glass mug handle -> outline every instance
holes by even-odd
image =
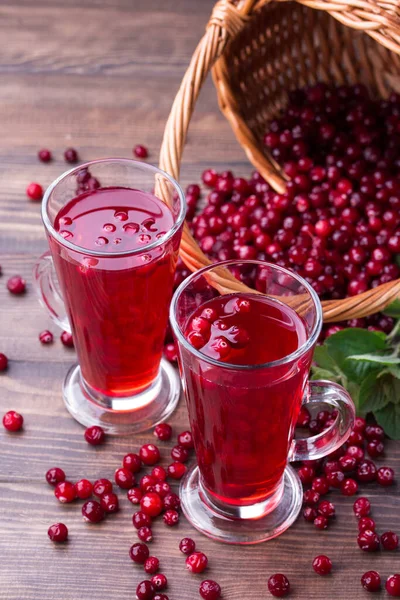
[[[34,287],[41,304],[46,310],[55,323],[62,329],[71,333],[71,328],[67,316],[64,303],[61,295],[52,257],[49,251],[42,255],[34,267],[33,276]]]
[[[355,418],[355,409],[353,401],[347,391],[340,385],[330,381],[319,380],[317,381],[309,381],[303,402],[303,406],[310,408],[314,406],[322,404],[336,410],[337,415],[333,424],[322,432],[316,435],[306,438],[299,438],[293,439],[289,454],[289,461],[313,460],[321,458],[331,453],[341,446],[347,439],[353,427]]]

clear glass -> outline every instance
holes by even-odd
[[[186,207],[182,190],[170,176],[153,166],[128,159],[104,159],[81,165],[61,176],[47,189],[42,206],[42,217],[46,230],[50,251],[44,255],[36,266],[34,275],[39,298],[57,324],[72,332],[79,364],[71,369],[64,383],[64,398],[67,408],[76,419],[85,425],[101,424],[109,433],[121,434],[148,429],[168,416],[175,407],[179,398],[179,382],[174,371],[162,358],[163,343],[167,325],[169,304],[172,296],[174,275]],[[89,250],[60,235],[54,226],[56,218],[63,206],[77,196],[77,186],[86,173],[100,182],[100,188],[128,188],[154,195],[168,206],[172,215],[172,225],[155,241],[133,250],[118,251],[118,247],[101,246],[98,250]]]
[[[186,279],[176,291],[171,304],[170,319],[177,342],[181,378],[186,397],[190,422],[194,438],[198,466],[193,469],[182,483],[181,498],[184,512],[193,525],[210,537],[230,543],[256,543],[277,536],[294,521],[301,507],[302,491],[296,474],[288,465],[288,461],[323,457],[339,447],[347,438],[354,422],[355,411],[351,398],[343,388],[330,382],[307,382],[313,352],[322,324],[322,312],[319,300],[312,288],[298,275],[280,267],[260,261],[227,261],[203,269]],[[232,295],[233,302],[238,293],[262,296],[301,320],[304,336],[300,346],[278,360],[261,364],[232,364],[211,358],[192,346],[184,336],[189,319],[199,307],[221,296]],[[294,439],[295,425],[302,403],[306,403],[313,414],[327,406],[338,411],[333,424],[321,434],[305,439]],[[277,340],[267,338],[265,344],[277,344]],[[257,281],[257,290],[250,288],[251,281]]]

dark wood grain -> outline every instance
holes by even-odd
[[[66,168],[61,155],[67,145],[77,146],[83,161],[107,155],[130,156],[133,144],[146,142],[156,163],[165,120],[184,71],[211,11],[213,0],[66,0],[18,1],[0,4],[0,261],[4,275],[0,280],[0,349],[10,357],[10,371],[0,376],[0,404],[2,412],[13,408],[23,413],[26,425],[23,434],[10,435],[0,430],[0,599],[5,600],[63,600],[134,599],[137,582],[145,578],[142,569],[132,564],[128,556],[129,546],[137,539],[131,523],[132,507],[121,492],[122,511],[97,527],[83,524],[79,504],[60,506],[43,477],[48,467],[63,466],[69,479],[111,477],[126,451],[137,450],[152,434],[109,440],[104,447],[93,449],[83,441],[83,430],[65,411],[61,397],[61,382],[75,355],[56,341],[52,347],[42,347],[36,337],[44,327],[57,332],[40,307],[33,293],[31,271],[36,258],[47,248],[37,204],[26,201],[24,189],[31,180],[47,185]],[[184,519],[175,530],[157,522],[152,552],[160,558],[162,571],[169,577],[169,600],[196,600],[201,579],[187,573],[177,542],[185,535],[193,536],[211,560],[207,575],[222,583],[224,600],[259,600],[268,596],[265,585],[270,574],[284,571],[292,582],[294,599],[367,598],[359,583],[362,572],[375,567],[385,576],[399,569],[397,553],[366,554],[358,550],[355,540],[357,529],[352,513],[352,500],[332,494],[339,516],[329,531],[319,533],[301,519],[279,539],[254,547],[242,548],[219,545],[194,532]],[[231,168],[245,176],[251,169],[218,108],[212,84],[207,82],[192,121],[182,172],[182,182],[196,181],[204,167]],[[397,528],[400,503],[396,487],[385,492],[373,485],[368,492],[380,532]],[[49,542],[46,528],[55,521],[64,521],[70,529],[70,541],[59,548]],[[320,552],[327,552],[334,562],[334,575],[322,579],[312,572],[311,561]],[[28,280],[28,291],[24,297],[12,297],[5,288],[6,278],[18,272]],[[400,470],[400,452],[398,444],[388,443],[386,463]],[[171,421],[176,433],[188,424],[183,400]],[[52,148],[56,158],[50,165],[40,164],[35,157],[39,146]],[[170,444],[162,444],[163,464],[167,464]]]

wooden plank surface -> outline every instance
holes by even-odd
[[[94,450],[83,441],[83,430],[65,411],[61,397],[61,382],[75,355],[57,342],[51,347],[42,347],[36,337],[43,328],[56,330],[37,303],[32,287],[32,268],[36,258],[47,248],[38,205],[27,201],[23,190],[31,180],[47,185],[66,168],[61,153],[69,144],[78,148],[83,161],[105,156],[131,156],[131,146],[138,142],[148,145],[155,163],[168,112],[186,66],[205,25],[213,4],[212,0],[66,0],[0,2],[0,263],[4,274],[0,281],[0,350],[10,356],[10,371],[0,376],[0,411],[15,409],[23,413],[26,424],[23,434],[12,435],[0,430],[0,600],[97,600],[104,597],[116,600],[133,600],[137,583],[145,578],[142,569],[131,562],[127,553],[136,536],[131,524],[132,507],[121,493],[122,511],[96,527],[82,523],[79,503],[61,507],[43,477],[48,468],[57,465],[65,469],[68,479],[110,477],[126,452],[137,450],[152,434],[109,440],[106,445]],[[210,558],[210,567],[204,575],[218,580],[224,589],[223,600],[259,600],[269,596],[265,585],[270,574],[284,571],[291,580],[294,599],[367,598],[359,583],[362,572],[375,567],[384,577],[399,569],[398,553],[363,554],[356,545],[357,526],[351,508],[353,501],[333,493],[332,498],[337,506],[338,518],[329,531],[319,533],[301,519],[286,533],[272,542],[249,548],[221,546],[194,532],[184,519],[175,530],[157,522],[151,552],[159,557],[170,583],[168,593],[170,600],[195,600],[202,577],[189,575],[177,546],[181,537],[191,535]],[[240,175],[251,170],[228,125],[218,111],[213,85],[207,82],[192,121],[182,172],[182,183],[196,181],[204,167],[233,168]],[[373,485],[368,489],[379,531],[398,528],[400,503],[396,487],[385,492]],[[48,542],[47,527],[55,521],[64,521],[70,529],[70,542],[58,547]],[[334,563],[334,574],[326,579],[316,576],[310,567],[314,555],[327,552]],[[6,278],[18,272],[28,280],[28,293],[23,297],[12,297],[5,288]],[[384,463],[400,470],[399,444],[389,443]],[[183,400],[171,421],[176,434],[188,424]],[[35,154],[40,147],[50,147],[57,159],[49,165],[39,164]],[[171,444],[162,444],[165,465]]]

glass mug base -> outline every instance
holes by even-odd
[[[110,435],[128,435],[148,430],[169,417],[176,408],[179,401],[181,389],[179,377],[176,369],[163,358],[161,361],[159,375],[149,388],[137,395],[126,398],[107,398],[95,399],[85,388],[82,379],[80,365],[73,365],[67,374],[63,384],[63,398],[67,409],[78,422],[87,427],[95,425],[101,426]]]
[[[302,485],[295,471],[289,465],[285,468],[280,499],[274,497],[274,506],[271,511],[263,516],[259,516],[261,510],[265,511],[267,505],[261,503],[253,507],[244,507],[243,514],[238,513],[236,518],[228,517],[215,507],[213,508],[201,498],[202,494],[199,469],[195,465],[187,474],[181,484],[180,493],[182,509],[189,522],[200,532],[216,541],[232,544],[240,544],[247,545],[260,543],[276,537],[285,531],[296,519],[301,509],[303,497]]]

